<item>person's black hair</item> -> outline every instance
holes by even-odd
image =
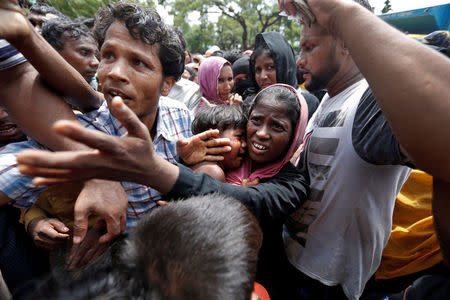
[[[75,277],[68,274],[63,274],[59,271],[52,274],[46,279],[36,283],[35,287],[21,295],[21,299],[36,300],[44,299],[49,300],[72,300],[99,299],[117,300],[121,299],[134,300],[162,300],[162,297],[155,290],[151,288],[146,278],[128,266],[123,265],[99,264],[94,264],[81,271],[82,272]]]
[[[148,279],[151,286],[162,294],[164,300],[174,300],[178,299],[191,300],[205,299],[212,300],[232,299],[237,300],[249,300],[253,289],[258,253],[262,240],[262,235],[258,223],[252,213],[243,205],[235,199],[219,194],[210,194],[202,196],[198,196],[161,207],[142,217],[137,226],[131,234],[124,249],[123,255],[125,264],[140,270],[145,269],[143,277]]]
[[[79,22],[83,24],[89,28],[90,29],[92,29],[94,27],[95,19],[93,18],[89,18],[81,16],[75,19],[76,22]]]
[[[185,52],[187,49],[187,42],[183,33],[179,27],[173,26],[173,29],[176,34],[177,34],[178,38],[179,38]]]
[[[226,53],[222,50],[217,50],[213,52],[210,56],[222,57],[222,58],[224,57],[224,53]]]
[[[198,74],[196,70],[193,68],[186,66],[185,65],[185,70],[187,70],[188,71],[190,75],[189,80],[193,81],[197,75]]]
[[[94,36],[93,35],[87,26],[79,22],[68,19],[55,18],[48,20],[43,24],[41,34],[46,41],[54,48],[60,51],[62,50],[67,39],[79,40],[82,37],[90,38],[95,42]]]
[[[180,78],[184,70],[184,61],[185,57],[182,43],[171,27],[165,24],[157,12],[151,8],[145,8],[135,3],[120,2],[109,4],[98,11],[95,17],[94,33],[100,48],[103,45],[106,33],[113,22],[119,21],[124,23],[132,37],[140,40],[147,44],[152,45],[159,44],[159,57],[163,70],[164,77],[172,76],[177,80]]]
[[[56,15],[61,18],[70,18],[64,14],[52,6],[51,6],[46,3],[41,2],[37,2],[31,6],[29,10],[30,13],[32,13],[40,15],[45,15],[49,13]]]
[[[235,61],[244,56],[244,54],[238,49],[230,49],[232,50],[225,51],[223,57],[227,60],[232,64],[234,64]]]
[[[210,107],[203,110],[198,113],[192,123],[191,128],[192,132],[194,135],[205,131],[211,129],[218,129],[221,133],[225,130],[231,128],[241,129],[245,129],[247,121],[247,119],[242,112],[240,108],[234,105],[217,105],[219,106]]]
[[[284,104],[286,106],[287,110],[286,110],[294,132],[300,115],[300,105],[296,93],[290,89],[284,86],[274,85],[275,86],[270,86],[264,90],[263,90],[254,98],[253,102],[250,107],[249,111],[249,115],[258,103],[265,100],[273,100],[280,104]]]

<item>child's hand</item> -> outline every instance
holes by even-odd
[[[231,151],[230,142],[229,138],[216,138],[219,134],[219,130],[209,130],[187,138],[183,138],[177,141],[177,153],[186,165],[193,165],[205,161],[219,161],[223,160],[223,156],[221,154]]]
[[[32,238],[36,246],[42,249],[49,251],[53,250],[64,244],[69,237],[69,229],[60,220],[53,218],[36,218],[31,221],[28,226],[28,231]]]
[[[235,94],[231,94],[228,100],[228,104],[231,105],[240,105],[244,102],[243,101],[242,97],[238,94],[237,93]]]
[[[258,178],[257,178],[252,181],[251,181],[248,179],[244,179],[241,184],[241,186],[249,188],[257,185],[260,183],[260,179]]]

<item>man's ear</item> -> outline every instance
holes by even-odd
[[[162,96],[168,96],[169,92],[176,82],[175,78],[172,76],[168,76],[164,78],[161,88],[161,92],[160,92]]]
[[[347,55],[351,54],[350,53],[348,49],[343,41],[340,41],[341,44],[342,54]]]

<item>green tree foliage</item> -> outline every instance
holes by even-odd
[[[292,25],[287,26],[286,20],[279,15],[279,11],[276,0],[194,0],[190,1],[182,0],[167,0],[160,3],[165,5],[170,8],[171,15],[174,15],[174,24],[179,27],[185,34],[191,52],[198,52],[202,53],[209,47],[213,45],[217,45],[222,49],[228,49],[237,48],[243,50],[253,48],[254,38],[258,33],[271,30],[279,31],[285,35],[288,30],[291,35],[295,30],[298,39],[300,30],[300,26],[295,22],[289,21]],[[192,23],[192,14],[194,11],[200,16],[198,21]]]
[[[385,6],[384,7],[382,10],[382,13],[386,13],[392,10],[390,2],[390,0],[386,0],[384,3]]]
[[[43,0],[38,2],[43,2],[47,3],[72,18],[76,18],[81,16],[88,17],[93,17],[99,8],[113,2],[118,2],[119,0],[65,0]],[[145,6],[153,6],[152,1],[127,0],[133,2],[137,2]]]

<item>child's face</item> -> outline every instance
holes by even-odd
[[[220,138],[229,138],[231,142],[230,144],[231,148],[231,151],[223,154],[224,158],[222,164],[225,170],[234,169],[240,167],[243,161],[243,157],[245,154],[247,145],[245,139],[245,133],[244,129],[236,128],[229,128],[225,130],[220,134]]]
[[[288,111],[286,105],[278,103],[274,100],[266,100],[262,99],[256,104],[251,113],[247,125],[247,137],[248,153],[253,162],[256,167],[261,167],[265,164],[274,162],[283,156],[289,148],[293,130],[291,121],[288,116]]]

